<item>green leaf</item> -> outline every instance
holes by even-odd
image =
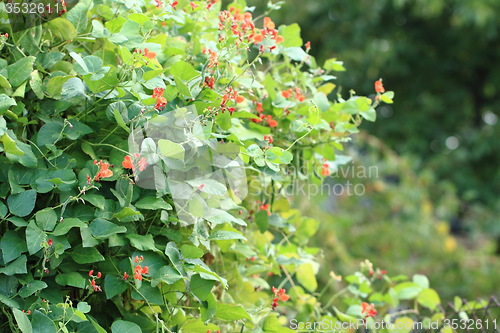
[[[285,48],[290,47],[300,47],[304,44],[300,36],[300,32],[301,32],[300,26],[296,23],[293,24],[288,26],[280,26],[279,30],[279,34],[284,37],[284,41],[280,45]]]
[[[429,282],[428,278],[424,275],[419,274],[415,274],[412,279],[414,283],[415,283],[421,287],[423,289],[429,288]]]
[[[187,275],[186,274],[180,258],[180,253],[175,243],[173,242],[169,242],[166,247],[165,249],[165,253],[168,257],[177,271],[183,276]]]
[[[27,251],[27,246],[25,240],[21,239],[17,232],[10,230],[5,233],[0,242],[0,248],[2,251],[4,264],[6,264],[13,260],[18,258],[22,253]]]
[[[54,121],[45,124],[39,131],[38,134],[37,144],[42,147],[46,145],[51,145],[55,143],[62,138],[63,125],[58,122]]]
[[[50,78],[47,84],[46,90],[49,95],[57,99],[61,98],[60,93],[61,95],[62,88],[65,82],[72,78],[74,76],[58,76]]]
[[[161,198],[157,198],[153,196],[148,196],[136,202],[134,206],[137,208],[142,209],[159,210],[157,209],[171,210],[173,209],[171,205],[167,203]]]
[[[206,301],[212,289],[215,284],[215,280],[205,280],[198,274],[191,276],[190,285],[190,292],[191,292],[202,301]]]
[[[44,314],[38,310],[35,310],[33,314],[32,320],[31,324],[32,322],[33,333],[56,333],[57,331],[56,326],[52,320]]]
[[[57,274],[55,279],[57,284],[61,285],[62,286],[70,286],[78,288],[83,289],[85,288],[86,278],[82,277],[80,273],[76,272],[71,272],[69,273],[61,274]]]
[[[413,325],[414,323],[412,319],[408,317],[404,316],[396,319],[393,325],[398,328],[393,332],[398,333],[408,333],[412,332]]]
[[[209,293],[208,297],[206,301],[201,303],[200,312],[202,321],[204,322],[208,322],[215,314],[217,309],[217,303],[212,293]]]
[[[39,70],[35,70],[30,74],[30,78],[29,83],[31,88],[36,95],[38,99],[43,99],[44,97],[43,87],[42,80],[38,71]]]
[[[202,192],[205,193],[219,196],[223,196],[227,193],[227,188],[222,184],[212,179],[194,179],[196,180],[192,180],[186,181],[187,183],[195,188],[199,188],[202,184],[203,185]]]
[[[27,259],[26,255],[21,255],[21,256],[7,266],[2,268],[0,268],[0,273],[2,273],[9,276],[17,274],[26,274],[27,272]]]
[[[190,64],[184,61],[179,61],[177,62],[171,66],[170,70],[170,74],[178,77],[182,80],[184,81],[188,81],[199,74]]]
[[[127,127],[120,113],[117,109],[114,109],[113,111],[114,117],[120,127],[121,127],[128,133],[130,133],[130,131]]]
[[[169,140],[161,139],[158,142],[158,147],[162,155],[166,157],[169,157],[181,160],[184,160],[184,157],[185,151],[182,145],[173,142]]]
[[[8,81],[4,76],[0,75],[0,86],[6,89],[10,89],[12,88],[9,82]]]
[[[24,192],[16,194],[10,195],[7,201],[9,208],[10,212],[15,215],[21,217],[27,216],[31,213],[34,208],[36,199],[36,190],[29,190]]]
[[[32,56],[28,56],[30,57],[25,57],[7,67],[7,70],[10,84],[14,87],[18,87],[28,79],[33,70],[33,64],[36,58]]]
[[[129,234],[125,236],[130,240],[130,244],[135,248],[142,251],[152,250],[153,251],[157,251],[154,240],[152,234],[143,235],[133,234]]]
[[[113,298],[115,296],[124,292],[128,289],[129,285],[124,280],[123,282],[122,278],[111,274],[107,274],[105,278],[104,286],[104,290],[106,294],[106,298],[109,299]]]
[[[22,312],[22,311],[15,308],[12,309],[12,310],[17,323],[22,333],[32,333],[32,328],[31,323],[26,314]]]
[[[9,154],[17,156],[24,156],[24,152],[17,147],[16,142],[7,134],[9,133],[5,133],[1,138],[6,154]]]
[[[251,317],[243,307],[239,305],[228,304],[224,303],[217,303],[217,311],[215,315],[216,318],[227,321],[234,321],[243,319],[247,319],[251,320]]]
[[[417,302],[423,306],[428,308],[433,311],[436,310],[437,307],[440,303],[440,298],[436,291],[435,290],[430,288],[427,288],[422,290],[419,294],[417,298]]]
[[[38,211],[35,215],[36,222],[39,228],[40,228],[46,231],[52,231],[54,228],[56,224],[57,220],[57,215],[53,208],[47,208],[46,209]]]
[[[65,41],[69,40],[73,40],[77,36],[77,32],[74,26],[69,21],[64,18],[59,17],[49,21],[49,27],[52,32],[55,36],[60,38]]]
[[[297,269],[296,274],[296,275],[298,282],[306,289],[311,292],[315,291],[316,290],[318,286],[314,271],[312,265],[308,263],[300,265]]]
[[[1,302],[6,305],[12,308],[20,309],[19,308],[19,304],[14,300],[13,300],[1,293],[0,294],[0,302]]]
[[[218,329],[219,331],[219,327],[215,325],[210,323],[206,326],[200,318],[197,319],[188,319],[184,324],[182,327],[182,332],[189,333],[205,333],[209,330],[212,332],[217,332]]]
[[[198,195],[194,195],[189,201],[188,205],[188,209],[189,213],[196,217],[203,217],[204,215],[204,210],[202,202],[199,200],[203,200]]]
[[[143,301],[145,297],[147,299],[149,303],[163,305],[164,303],[162,294],[159,288],[157,287],[152,287],[151,284],[148,283],[144,284],[140,288],[140,292],[142,296],[134,290],[132,291],[131,295],[133,299],[141,301]]]
[[[264,233],[268,228],[268,213],[266,210],[262,210],[258,212],[255,217],[255,222],[257,225],[261,233]]]
[[[208,239],[211,240],[226,240],[241,239],[246,241],[247,239],[242,235],[238,232],[233,231],[217,230],[218,231],[213,232]]]
[[[33,280],[33,281],[27,283],[19,290],[19,294],[22,298],[26,298],[32,295],[36,292],[43,289],[48,287],[48,286],[45,282],[37,280]]]
[[[81,33],[85,32],[88,24],[88,19],[87,15],[88,9],[88,5],[87,5],[83,3],[79,3],[71,9],[66,15],[67,20],[75,27],[77,33]]]
[[[142,331],[140,327],[136,324],[132,322],[120,320],[118,320],[113,323],[111,327],[112,331],[112,333],[142,333]]]
[[[341,61],[337,61],[336,58],[332,58],[327,60],[326,59],[324,66],[323,66],[325,70],[341,71],[345,71],[346,70],[343,65],[343,62]]]
[[[191,92],[186,84],[184,84],[180,78],[176,76],[174,76],[174,80],[177,88],[180,94],[181,94],[188,98],[192,98]]]
[[[136,221],[140,219],[144,219],[144,218],[140,212],[136,211],[129,207],[124,207],[120,212],[113,215],[113,217],[117,219],[122,222],[125,222]]]
[[[173,267],[169,266],[164,266],[160,268],[160,269],[155,275],[151,282],[151,286],[155,287],[157,286],[159,282],[164,282],[170,285],[174,284],[176,282],[182,278],[182,274],[181,276]]]
[[[119,233],[124,233],[127,231],[126,227],[117,225],[104,219],[100,218],[96,218],[90,225],[90,230],[93,236],[97,238],[109,238],[111,235]]]
[[[49,69],[61,60],[63,59],[66,54],[61,52],[52,52],[45,54],[45,55],[43,59],[43,63],[42,67],[45,69]]]
[[[203,252],[200,248],[189,245],[182,245],[181,249],[181,253],[184,258],[195,259],[200,258],[202,257],[204,253]]]
[[[26,240],[29,254],[33,254],[37,252],[42,248],[41,244],[44,240],[46,238],[46,234],[40,229],[38,227],[32,219],[29,224],[26,230]],[[27,192],[22,192],[25,193]]]
[[[104,261],[105,259],[99,252],[96,248],[90,247],[83,247],[80,245],[76,247],[75,247],[71,253],[71,256],[73,260],[79,264],[83,264],[92,263],[100,261]]]
[[[77,306],[78,311],[79,311],[85,314],[86,313],[90,312],[91,308],[91,306],[86,302],[79,302]]]
[[[345,314],[341,312],[334,306],[334,310],[338,318],[343,322],[357,322],[357,318],[353,316]]]
[[[85,194],[82,198],[87,201],[91,203],[94,206],[102,210],[105,208],[105,200],[103,196],[95,194]]]
[[[0,94],[0,115],[4,113],[12,106],[18,105],[17,104],[14,99],[4,94]]]

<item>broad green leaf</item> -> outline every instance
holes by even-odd
[[[176,270],[183,276],[187,275],[186,274],[180,258],[180,253],[175,243],[173,242],[169,242],[166,247],[165,252],[169,259],[172,263]]]
[[[17,104],[14,99],[4,94],[0,94],[0,115],[4,113],[12,106],[18,105]]]
[[[128,133],[130,133],[130,131],[127,127],[120,113],[117,109],[114,109],[113,111],[114,117],[120,127],[121,127]]]
[[[200,310],[201,318],[203,322],[207,322],[215,315],[217,308],[217,303],[212,293],[209,293],[209,294],[206,301],[201,303]]]
[[[155,287],[157,286],[159,282],[164,282],[170,285],[174,284],[176,282],[182,278],[182,274],[181,276],[173,267],[169,266],[164,266],[160,268],[160,269],[155,275],[152,280],[151,283],[152,286]]]
[[[57,220],[57,215],[53,208],[47,208],[46,209],[38,211],[35,215],[36,222],[39,228],[46,231],[52,231],[54,228],[56,224]]]
[[[414,283],[415,283],[421,287],[423,289],[429,288],[429,282],[428,278],[424,275],[419,274],[415,274],[412,279]]]
[[[153,239],[153,235],[151,234],[143,235],[133,234],[129,234],[125,236],[130,240],[130,244],[135,248],[141,251],[145,251],[149,250],[156,251],[155,243]]]
[[[13,308],[12,310],[17,323],[22,333],[33,333],[31,323],[26,314],[20,310]]]
[[[124,280],[123,282],[122,278],[111,274],[107,274],[105,278],[104,286],[104,290],[106,294],[106,298],[109,299],[113,298],[115,296],[124,292],[128,289],[129,285]]]
[[[27,216],[31,213],[34,208],[36,199],[36,190],[29,190],[24,192],[16,194],[10,195],[7,200],[10,212],[14,215],[21,217]],[[32,252],[29,253],[32,254]]]
[[[32,56],[28,56],[30,57],[25,57],[7,67],[7,70],[10,84],[14,87],[18,87],[28,79],[33,70],[33,64],[36,58]]]
[[[52,20],[48,23],[50,29],[55,36],[60,38],[65,41],[69,40],[73,40],[77,35],[77,32],[74,26],[67,19],[59,17]]]
[[[43,89],[42,80],[38,71],[39,70],[35,70],[30,74],[30,78],[29,83],[31,88],[36,95],[38,99],[42,99],[44,98],[44,94]]]
[[[75,28],[77,33],[81,33],[85,32],[88,24],[88,16],[87,18],[88,7],[89,6],[84,3],[81,2],[77,4],[66,14],[66,18]]]
[[[0,242],[0,247],[2,251],[4,264],[6,264],[19,257],[22,253],[27,251],[27,246],[25,240],[21,239],[17,232],[10,230],[5,233]]]
[[[74,76],[56,76],[51,78],[50,78],[47,84],[46,89],[47,93],[51,96],[57,99],[61,99],[61,94],[62,88],[65,82],[72,78]]]
[[[55,323],[47,316],[40,311],[39,310],[35,310],[32,317],[32,322],[31,322],[33,330],[33,333],[56,333],[57,331]]]
[[[100,261],[104,261],[105,259],[99,252],[96,248],[91,247],[87,247],[77,246],[72,250],[71,255],[72,259],[79,264],[83,264],[92,263]]]
[[[5,267],[0,268],[0,273],[2,273],[8,276],[14,275],[17,274],[26,274],[27,272],[27,259],[26,255],[21,255],[21,256],[11,263],[9,264]]]
[[[20,307],[18,303],[14,300],[13,300],[1,293],[0,294],[0,302],[1,302],[6,305],[12,308],[19,309]]]
[[[107,238],[114,234],[120,233],[124,233],[127,231],[126,227],[117,225],[113,223],[101,218],[96,218],[90,225],[90,230],[93,236],[97,238]]]
[[[55,143],[62,138],[63,125],[58,122],[54,121],[45,124],[39,131],[38,134],[37,144],[42,147],[46,145],[51,145]]]
[[[203,250],[200,249],[200,248],[185,244],[181,246],[181,253],[184,258],[194,259],[201,258],[203,255]]]
[[[208,239],[211,240],[226,240],[241,239],[246,241],[247,240],[244,236],[237,232],[233,231],[218,230],[214,232],[213,232]]]
[[[37,280],[33,280],[33,281],[26,283],[19,291],[19,295],[24,298],[26,298],[32,295],[36,292],[43,289],[48,287],[48,286],[45,282]]]
[[[141,292],[142,296],[134,290],[132,291],[131,295],[133,299],[137,300],[142,301],[146,298],[150,304],[156,304],[163,305],[164,303],[162,294],[159,288],[157,287],[153,287],[148,283],[144,283],[140,289],[140,294]]]
[[[174,76],[176,76],[182,80],[187,81],[188,81],[199,74],[190,64],[184,61],[179,61],[177,62],[171,66],[170,70],[170,74]]]
[[[122,222],[125,222],[136,221],[140,219],[144,219],[144,218],[140,212],[136,211],[129,207],[124,207],[120,212],[113,215],[113,217],[117,219]]]
[[[227,191],[227,188],[222,184],[212,179],[194,179],[196,180],[192,180],[186,181],[187,183],[195,188],[199,188],[202,184],[203,185],[202,192],[214,195],[220,196],[224,196]]]
[[[70,286],[78,288],[83,289],[85,288],[86,280],[80,273],[76,272],[69,272],[71,273],[57,274],[55,279],[57,284],[61,285],[62,286]]]
[[[228,304],[224,303],[217,303],[217,312],[215,313],[215,317],[222,320],[229,321],[234,321],[243,319],[247,319],[251,320],[251,317],[243,307],[239,305]]]
[[[202,301],[206,301],[212,289],[215,284],[215,280],[206,280],[202,278],[199,274],[196,274],[191,277],[189,290],[197,297]]]
[[[185,151],[182,145],[173,142],[169,140],[161,139],[158,142],[158,147],[162,155],[166,157],[169,157],[181,160],[184,160],[184,157]]]
[[[186,84],[184,84],[180,78],[176,76],[174,76],[174,78],[175,84],[178,90],[178,92],[188,98],[192,98],[191,92]]]
[[[4,133],[2,137],[1,138],[6,154],[9,154],[17,156],[24,156],[24,152],[18,148],[15,141],[7,134],[9,133]]]
[[[42,67],[45,69],[49,69],[57,63],[63,59],[63,57],[67,54],[60,52],[51,52],[46,54],[45,55],[43,61]]]
[[[11,89],[12,88],[9,82],[8,81],[4,76],[0,75],[0,86],[7,89]]]
[[[326,59],[324,66],[322,67],[326,70],[341,71],[345,71],[345,69],[342,61],[337,61],[336,58],[332,58],[327,60]]]
[[[85,194],[82,198],[87,201],[91,203],[94,206],[102,210],[103,209],[105,208],[105,199],[103,196],[95,194]]]
[[[419,293],[419,294],[417,298],[417,302],[433,311],[435,310],[440,303],[440,298],[436,291],[434,289],[426,288]]]
[[[283,43],[280,44],[281,46],[286,48],[289,47],[300,47],[304,44],[300,36],[300,32],[301,32],[300,26],[296,23],[286,26],[280,26],[279,31],[279,33],[284,39]]]
[[[91,306],[86,302],[79,302],[77,306],[78,311],[79,311],[85,314],[86,313],[90,312],[91,308]]]
[[[148,196],[136,202],[134,206],[137,208],[142,209],[159,210],[157,209],[171,210],[173,209],[171,205],[167,203],[161,198],[157,198],[153,196]]]
[[[199,318],[196,319],[192,318],[194,319],[189,319],[183,324],[182,328],[182,332],[189,333],[205,333],[209,330],[212,332],[217,332],[218,329],[219,331],[219,327],[211,323],[207,325],[205,325],[203,321]]]
[[[296,274],[296,275],[298,282],[306,289],[311,292],[314,292],[317,288],[318,286],[314,271],[312,265],[308,263],[300,265],[297,269]]]
[[[38,227],[32,219],[29,224],[26,230],[26,241],[29,254],[33,254],[37,252],[42,248],[41,243],[45,240],[46,236],[46,234],[40,229]],[[25,193],[27,192],[22,192]]]

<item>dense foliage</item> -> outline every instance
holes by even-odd
[[[1,242],[0,295],[2,328],[25,332],[198,332],[239,330],[273,332],[289,331],[284,315],[302,320],[346,321],[369,317],[410,321],[405,312],[392,311],[411,302],[416,309],[436,310],[440,300],[424,275],[390,278],[385,271],[364,260],[359,271],[345,278],[346,287],[327,299],[326,290],[343,279],[331,271],[329,283],[318,290],[319,249],[308,245],[320,223],[291,206],[287,185],[306,181],[319,187],[335,168],[349,160],[339,152],[363,120],[374,121],[378,102],[392,103],[393,94],[376,81],[373,100],[350,92],[349,99],[325,97],[335,89],[332,72],[345,70],[341,62],[330,58],[320,68],[309,54],[310,44],[302,41],[298,24],[276,27],[267,14],[278,7],[271,4],[263,15],[256,17],[242,0],[223,11],[217,1],[170,2],[118,1],[82,1],[63,16],[31,29],[2,36],[0,68],[0,127],[1,147],[0,190]]]

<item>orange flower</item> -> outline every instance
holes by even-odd
[[[375,317],[375,316],[377,312],[374,308],[374,304],[372,302],[369,306],[367,302],[363,302],[361,305],[362,309],[361,314],[366,313],[366,317]]]
[[[273,21],[272,21],[270,17],[265,17],[264,20],[264,27],[268,29],[275,29],[275,25]]]
[[[271,115],[268,115],[267,118],[268,123],[270,127],[274,127],[273,128],[277,126],[278,124],[276,120],[273,120]]]
[[[261,35],[255,35],[254,38],[254,44],[255,44],[259,43],[263,41],[263,36]]]
[[[245,100],[245,98],[243,96],[239,95],[238,95],[235,100],[237,104],[238,103],[239,105],[239,103],[243,103]]]
[[[287,290],[279,288],[281,289],[279,290],[278,294],[281,301],[288,301],[289,299],[289,295],[286,295],[285,291]]]
[[[324,163],[322,168],[321,175],[324,176],[328,176],[330,175],[330,171],[328,163]]]
[[[146,266],[142,269],[142,274],[148,274],[148,270],[149,268],[150,267]]]
[[[133,167],[133,166],[130,156],[126,155],[128,156],[125,156],[123,163],[122,161],[122,166],[126,169],[132,169]]]
[[[280,44],[280,43],[284,42],[284,37],[280,35],[278,35],[275,40],[276,44]]]
[[[160,110],[166,105],[167,101],[167,100],[164,96],[163,98],[163,93],[164,89],[162,88],[157,88],[159,87],[155,88],[154,87],[152,99],[153,98],[156,98],[156,102],[155,107],[157,110]]]
[[[265,115],[261,113],[259,116],[259,119],[252,118],[251,121],[253,121],[253,122],[258,124],[258,123],[262,122],[265,117]]]
[[[287,90],[283,90],[282,92],[282,96],[285,98],[288,98],[292,96],[293,92],[292,94],[292,90],[291,88]]]
[[[139,170],[142,172],[146,168],[147,164],[146,160],[143,156],[139,161]]]
[[[113,172],[107,168],[109,168],[109,163],[105,162],[103,164],[102,160],[99,162],[100,166],[100,170],[97,175],[96,177],[96,181],[99,181],[100,178],[106,178],[111,177],[113,176]]]
[[[144,55],[149,59],[154,59],[156,57],[156,53],[154,52],[149,52],[148,48],[145,48],[144,51]]]
[[[264,105],[260,102],[257,102],[257,108],[256,108],[259,113],[262,113],[263,111],[262,105]]]
[[[385,88],[384,88],[382,83],[382,79],[378,79],[380,80],[375,81],[375,91],[378,93],[383,93],[385,92]]]
[[[124,272],[123,280],[127,280],[129,276],[128,276],[127,272]]]

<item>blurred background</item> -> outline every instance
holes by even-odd
[[[351,179],[355,183],[364,183],[367,190],[364,196],[319,197],[307,204],[310,214],[322,221],[316,246],[324,248],[325,265],[341,275],[357,268],[360,260],[367,258],[392,275],[422,273],[429,276],[431,284],[447,302],[455,295],[470,298],[500,295],[496,283],[500,265],[500,130],[498,120],[500,105],[500,0],[285,0],[281,9],[270,15],[277,25],[299,23],[303,40],[312,42],[311,52],[320,66],[330,57],[343,61],[347,71],[337,73],[336,83],[345,98],[352,87],[361,95],[374,95],[374,81],[382,77],[386,90],[395,90],[395,104],[378,107],[376,123],[365,122],[362,126],[364,132],[349,146],[347,155],[355,156],[355,165],[378,166],[378,177],[370,179]],[[255,13],[264,13],[268,0],[255,0],[248,3],[256,6]],[[326,213],[318,217],[318,204]],[[326,282],[329,271],[324,271],[323,276]]]

